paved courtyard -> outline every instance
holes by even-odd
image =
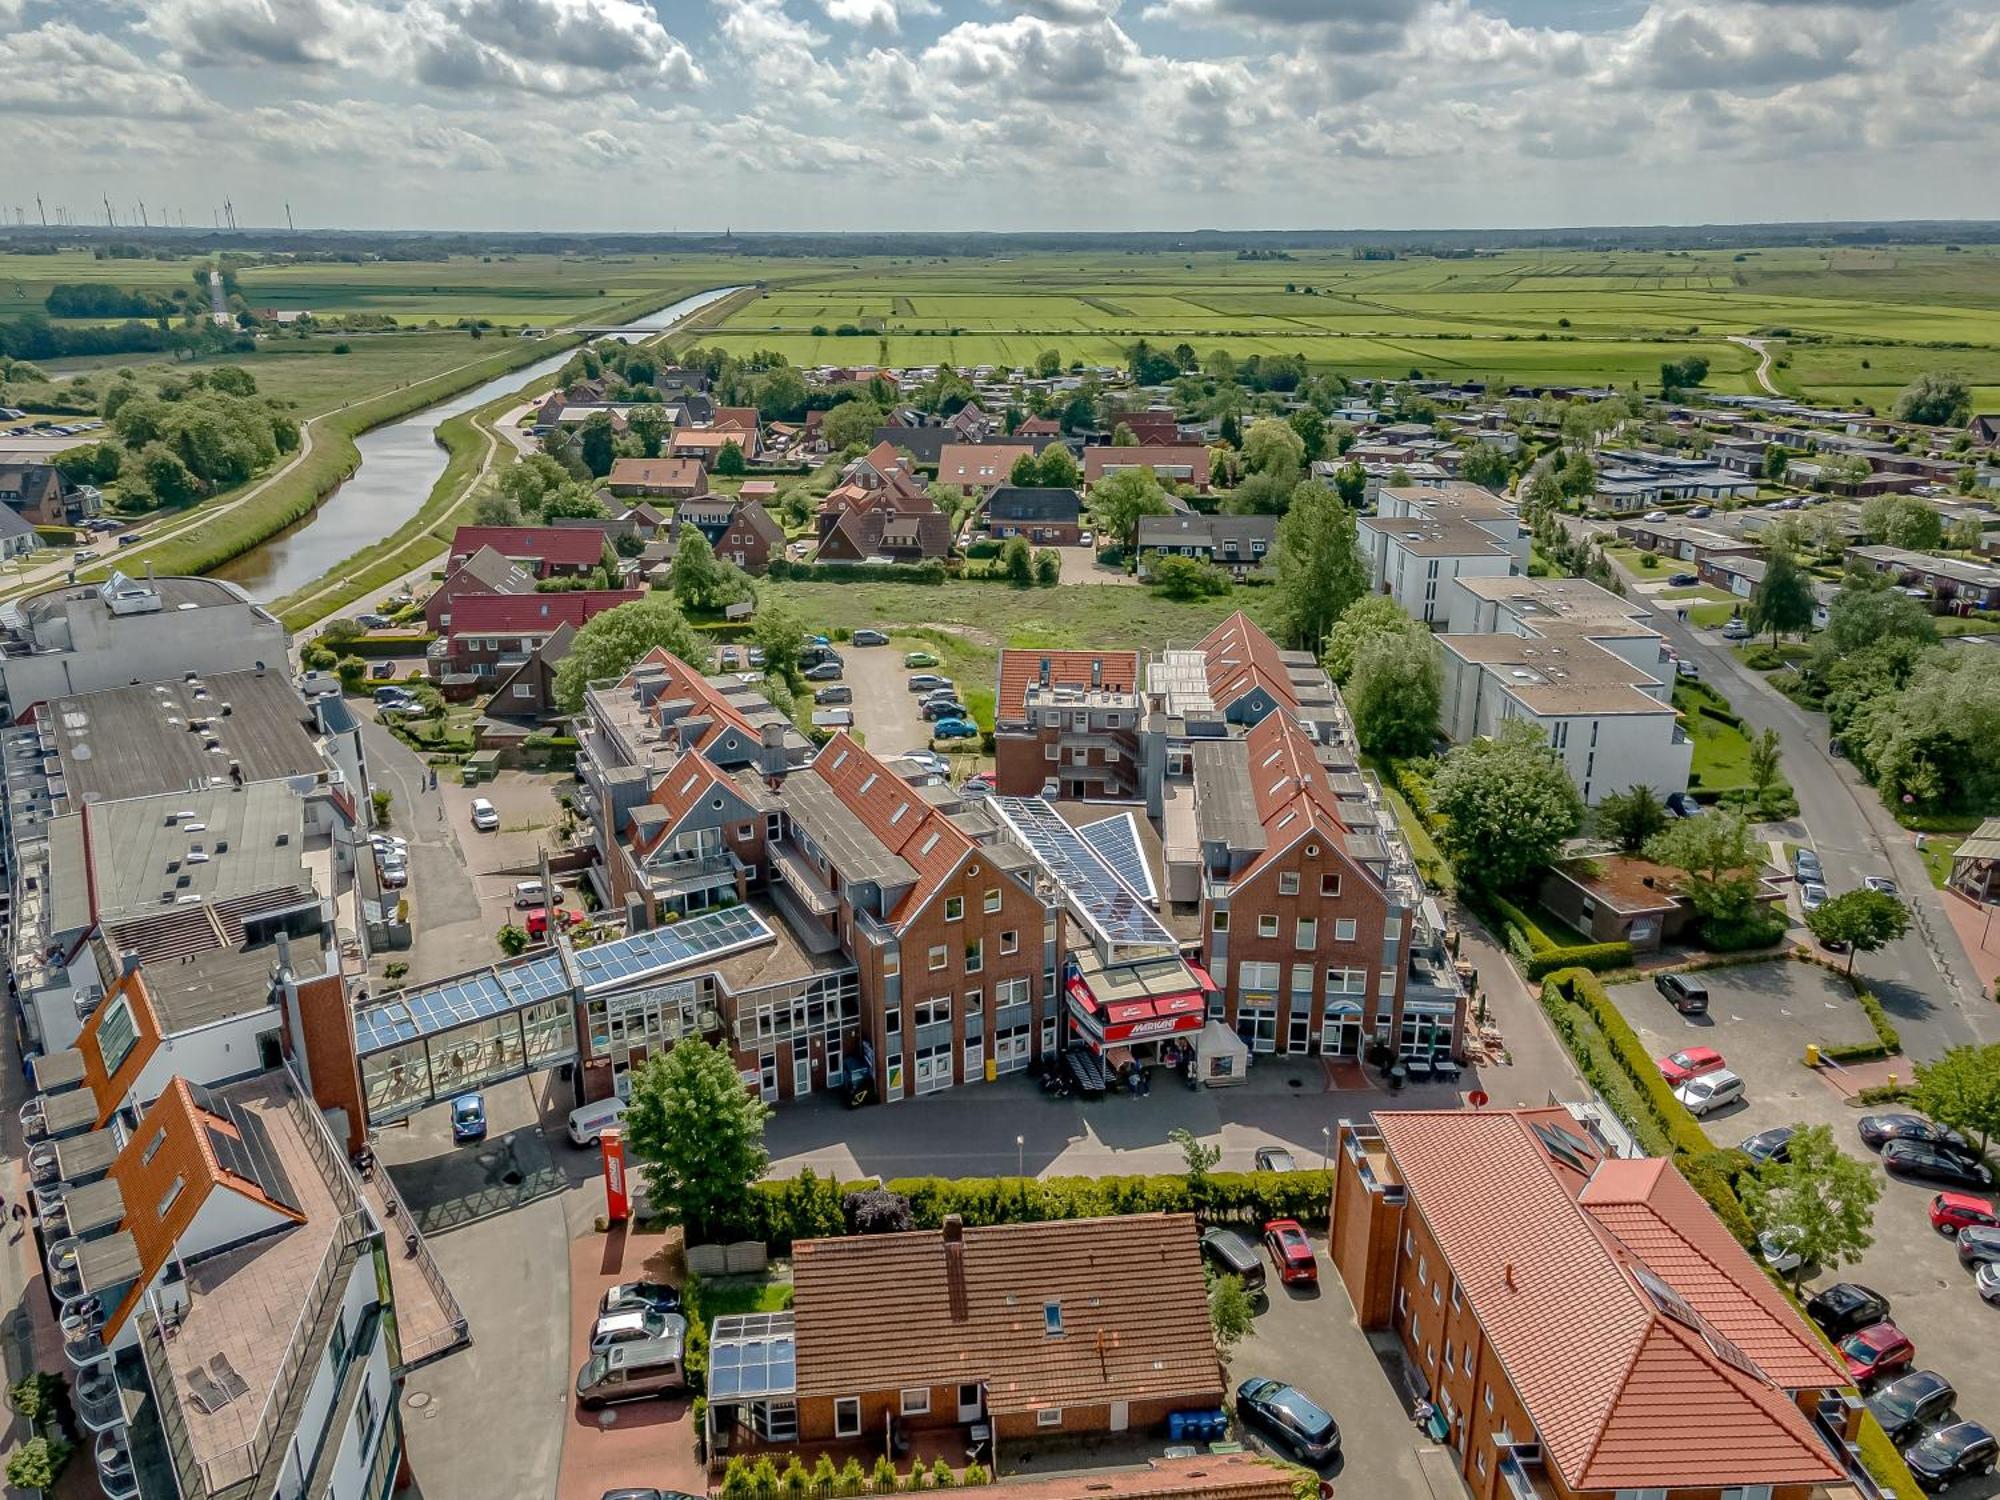
[[[844,657],[844,682],[853,690],[855,726],[862,732],[869,750],[882,757],[930,746],[930,731],[919,711],[918,696],[907,689],[907,678],[912,670],[903,666],[904,651],[915,648],[915,638],[894,638],[889,646],[869,647],[844,644],[838,647]]]

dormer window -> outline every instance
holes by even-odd
[[[1045,1333],[1051,1337],[1061,1337],[1064,1332],[1062,1311],[1060,1300],[1051,1300],[1044,1303],[1044,1313]]]

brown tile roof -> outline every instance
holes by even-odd
[[[956,1316],[946,1241],[941,1231],[803,1241],[794,1246],[797,1395],[807,1398],[984,1381],[988,1408],[996,1416],[1122,1400],[1215,1400],[1224,1383],[1210,1328],[1195,1220],[1189,1215],[1146,1215],[967,1228],[963,1232],[961,1314]],[[1062,1333],[1046,1332],[1044,1305],[1060,1304]],[[893,1288],[894,1316],[884,1317],[884,1288]]]
[[[1157,469],[1187,467],[1191,472],[1188,482],[1205,489],[1210,481],[1209,455],[1206,447],[1199,443],[1185,444],[1140,446],[1091,445],[1083,450],[1085,483],[1094,484],[1111,472],[1137,465]]]
[[[973,840],[945,815],[916,796],[907,783],[843,732],[829,741],[814,758],[808,772],[823,782],[875,840],[911,867],[917,878],[888,919],[899,926],[914,917],[975,848]]]
[[[658,488],[692,485],[697,492],[704,488],[706,471],[700,461],[690,458],[660,457],[656,458],[622,457],[616,459],[604,482],[611,487],[628,486]]]
[[[1280,859],[1300,837],[1313,830],[1321,834],[1330,853],[1345,864],[1344,883],[1356,882],[1380,890],[1378,878],[1346,852],[1345,841],[1350,831],[1326,767],[1319,762],[1312,743],[1290,713],[1281,709],[1267,714],[1245,737],[1245,748],[1256,815],[1265,832],[1264,849],[1234,878],[1237,888],[1260,875],[1267,866]]]
[[[1549,1460],[1573,1490],[1801,1484],[1838,1480],[1843,1473],[1786,1391],[1839,1386],[1846,1381],[1801,1326],[1790,1332],[1757,1283],[1766,1279],[1669,1163],[1606,1163],[1588,1148],[1578,1153],[1582,1171],[1561,1164],[1536,1129],[1561,1128],[1583,1145],[1564,1109],[1383,1112],[1374,1117],[1394,1165],[1535,1427]],[[1730,1328],[1751,1335],[1750,1346],[1735,1343]]]
[[[1051,685],[1086,689],[1096,686],[1118,693],[1134,693],[1137,684],[1139,659],[1137,651],[1039,650],[1009,647],[1000,653],[997,714],[1004,719],[1017,719],[1025,712],[1025,694],[1029,686],[1040,681],[1043,664],[1047,664]],[[1093,682],[1093,667],[1099,669]]]
[[[945,444],[940,451],[937,482],[972,487],[990,487],[1008,482],[1015,462],[1022,456],[1034,457],[1035,450],[1032,444]]]
[[[1206,656],[1211,699],[1223,709],[1253,688],[1262,685],[1281,706],[1296,709],[1300,705],[1281,651],[1270,637],[1240,610],[1214,628],[1196,647]]]

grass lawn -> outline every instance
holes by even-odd
[[[711,1322],[719,1316],[781,1311],[791,1308],[793,1300],[793,1283],[767,1275],[706,1277],[700,1282],[699,1303],[701,1314]]]
[[[1966,836],[1961,834],[1926,834],[1918,853],[1925,866],[1934,887],[1943,890],[1950,876],[1953,855]]]
[[[1750,742],[1744,731],[1697,711],[1702,703],[1728,710],[1727,702],[1710,688],[1677,680],[1673,692],[1673,704],[1684,714],[1684,726],[1694,742],[1690,784],[1710,793],[1747,789],[1751,784],[1749,765]]]

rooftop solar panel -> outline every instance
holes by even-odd
[[[1113,948],[1163,949],[1178,952],[1178,943],[1131,886],[1119,878],[1109,863],[1044,798],[1002,797],[991,800],[997,812],[1065,894],[1065,901],[1077,917]]]
[[[748,907],[737,906],[574,951],[573,960],[586,990],[598,990],[665,971],[700,959],[714,957],[775,940],[775,935],[759,916]]]
[[[1078,830],[1079,836],[1099,854],[1121,880],[1150,905],[1157,905],[1158,893],[1139,835],[1135,813],[1127,813],[1086,825]]]
[[[356,1013],[356,1036],[358,1052],[367,1054],[571,992],[572,985],[559,951],[548,950],[517,962],[476,971],[408,990]]]

